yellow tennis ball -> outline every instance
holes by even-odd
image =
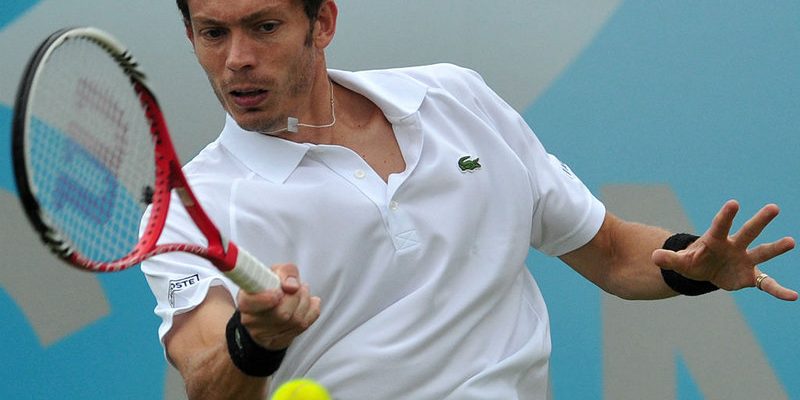
[[[274,393],[271,400],[332,400],[327,390],[320,384],[310,379],[297,379],[284,382]]]

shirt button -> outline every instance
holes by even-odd
[[[354,172],[354,177],[358,179],[363,179],[366,177],[366,173],[364,170],[360,169],[359,169]]]
[[[395,211],[397,211],[399,207],[399,203],[395,201],[391,201],[389,204],[389,206],[390,210]]]

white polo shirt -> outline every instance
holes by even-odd
[[[523,119],[484,84],[478,74],[450,65],[352,73],[330,70],[332,80],[363,95],[380,107],[392,125],[406,163],[406,171],[390,176],[386,184],[355,152],[340,146],[300,144],[242,130],[229,116],[221,136],[184,168],[202,204],[225,235],[266,263],[294,262],[314,294],[322,297],[322,314],[313,326],[294,341],[274,378],[275,386],[288,379],[304,376],[320,381],[338,399],[486,400],[541,399],[549,397],[548,371],[550,348],[548,315],[538,287],[524,263],[531,245],[549,255],[561,255],[588,242],[599,231],[606,209],[564,165],[544,149]],[[143,263],[142,268],[158,301],[155,311],[163,320],[159,333],[163,341],[175,314],[187,312],[202,302],[210,285],[224,285],[235,298],[238,289],[204,260],[184,254],[168,254]],[[163,241],[204,241],[184,212],[172,212]]]

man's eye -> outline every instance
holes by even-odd
[[[268,22],[260,25],[259,28],[262,32],[270,33],[276,30],[278,26],[278,23],[274,22]]]
[[[215,29],[211,28],[213,29],[206,29],[202,31],[202,34],[205,38],[210,39],[217,39],[223,36],[224,32],[220,29]]]

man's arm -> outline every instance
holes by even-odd
[[[651,254],[655,248],[660,248],[671,233],[663,229],[624,221],[608,212],[599,231],[589,243],[559,258],[587,279],[605,291],[622,298],[632,300],[667,298],[678,294],[666,285],[657,266],[651,261]]]
[[[267,379],[247,376],[235,367],[229,356],[225,336],[225,327],[234,311],[233,301],[229,293],[221,286],[216,286],[209,289],[206,299],[196,308],[190,312],[175,317],[173,326],[165,342],[169,358],[180,372],[184,380],[188,399],[264,399],[267,391]]]
[[[168,356],[183,377],[189,399],[263,399],[267,395],[268,378],[248,376],[236,367],[230,357],[225,333],[227,324],[235,310],[234,302],[227,290],[220,286],[210,288],[203,302],[192,311],[175,317],[172,328],[165,341]],[[320,311],[320,298],[311,296],[308,287],[299,283],[299,275],[294,265],[284,264],[272,268],[281,277],[282,288],[255,294],[239,293],[238,302],[242,323],[254,341],[260,346],[268,350],[279,350],[288,347],[294,338],[304,331],[318,318]]]
[[[675,252],[660,249],[671,233],[659,228],[624,221],[611,214],[607,215],[598,233],[589,243],[574,251],[561,256],[562,260],[582,275],[607,292],[626,299],[654,299],[670,297],[678,294],[665,284],[661,274],[660,268],[673,270],[683,276],[697,281],[709,281],[721,288],[729,291],[755,286],[757,276],[761,273],[757,265],[765,262],[794,248],[795,241],[787,236],[777,241],[748,248],[779,212],[777,206],[769,205],[764,207],[742,226],[738,232],[730,235],[730,230],[739,207],[735,201],[728,201],[715,217],[709,229],[699,238],[684,250]],[[798,298],[797,292],[782,287],[774,278],[766,278],[761,286],[763,290],[779,299],[793,301]]]

